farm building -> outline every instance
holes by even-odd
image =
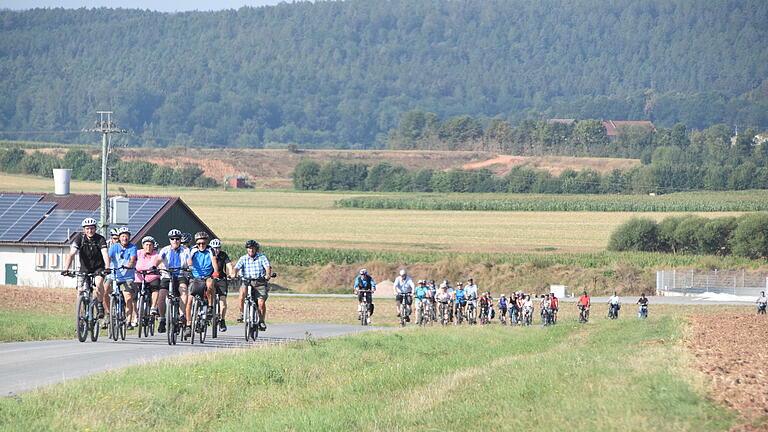
[[[75,194],[63,196],[41,193],[1,192],[0,197],[0,283],[47,287],[71,287],[74,283],[72,279],[61,276],[65,256],[74,237],[81,229],[81,221],[88,216],[99,220],[100,195]],[[205,223],[178,197],[147,196],[126,196],[128,203],[128,226],[132,234],[131,241],[137,245],[144,236],[154,236],[162,247],[167,243],[167,232],[172,228],[191,233],[206,231],[212,236],[216,236]],[[76,258],[72,264],[79,265]]]
[[[618,121],[609,120],[601,122],[605,128],[607,136],[610,138],[618,136],[620,132],[621,128],[641,128],[654,131],[656,130],[652,122],[648,121]]]

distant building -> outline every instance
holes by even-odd
[[[229,178],[228,183],[229,187],[234,188],[245,188],[246,186],[246,182],[244,178],[238,177],[233,177]]]
[[[603,121],[602,123],[605,128],[608,137],[614,137],[618,135],[621,127],[635,127],[648,129],[653,131],[657,131],[651,121],[617,121],[609,120],[607,121]]]
[[[87,217],[99,218],[100,195],[62,195],[38,193],[0,192],[0,271],[0,283],[45,287],[74,286],[74,280],[59,275],[63,268],[64,259],[76,234],[82,231],[81,222]],[[174,228],[191,233],[205,231],[215,238],[211,229],[178,197],[146,196],[128,196],[128,226],[132,234],[131,242],[138,244],[144,236],[151,235],[163,246],[168,243],[167,232]],[[79,263],[76,258],[73,263],[75,269]]]

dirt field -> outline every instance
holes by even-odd
[[[747,424],[732,429],[736,431],[764,431],[768,429],[768,316],[763,316],[740,314],[716,314],[714,315],[694,315],[690,317],[693,325],[686,339],[687,345],[695,357],[695,366],[711,379],[713,391],[712,397],[723,404],[740,412]]]

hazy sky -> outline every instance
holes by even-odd
[[[215,1],[205,0],[167,0],[163,1],[151,0],[0,0],[0,9],[7,9],[18,10],[36,8],[53,8],[57,7],[70,8],[79,8],[84,7],[89,8],[98,7],[147,9],[168,12],[180,11],[236,9],[245,6],[255,6],[274,5],[279,3],[283,0],[219,0]]]

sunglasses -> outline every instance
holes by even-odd
[[[181,239],[182,238],[175,237],[174,238],[170,238],[169,240],[174,241],[180,241]]]
[[[195,244],[200,245],[204,245],[207,243],[205,242],[198,242]]]

